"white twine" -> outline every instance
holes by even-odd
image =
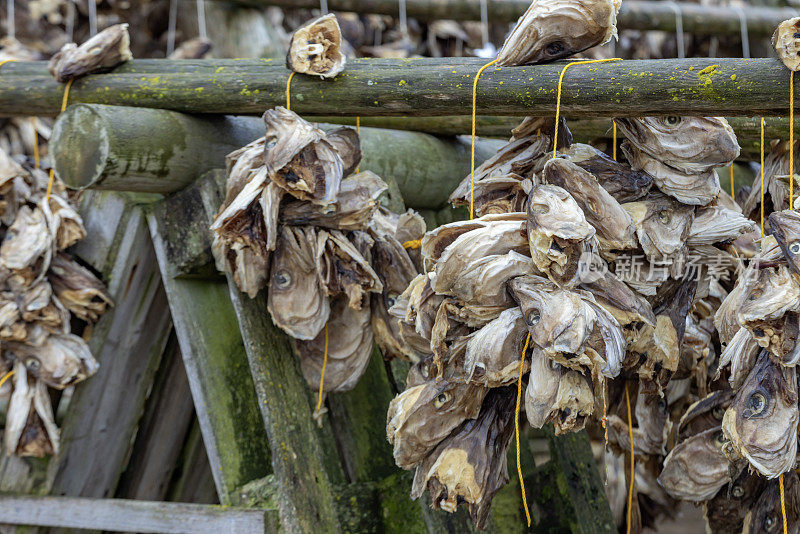
[[[196,0],[197,15],[198,27],[199,36],[203,39],[207,39],[206,26],[204,4],[204,0]]]
[[[67,13],[65,23],[65,31],[68,36],[67,42],[74,42],[74,27],[76,15],[76,6],[71,2],[67,2],[66,7]]]
[[[328,7],[327,0],[320,0],[320,7],[321,15],[324,15],[328,14]]]
[[[7,0],[7,32],[9,37],[15,38],[15,7],[14,0]]]
[[[89,29],[90,36],[96,35],[98,29],[97,26],[97,13],[95,0],[88,0],[87,5],[88,3],[89,26],[90,30]]]
[[[489,39],[489,34],[488,11],[487,0],[480,0],[481,29],[482,37],[482,48],[474,51],[474,53],[477,57],[486,58],[493,58],[496,54],[496,49]]]
[[[170,0],[168,24],[167,43],[167,56],[170,56],[174,52],[175,46],[177,15],[178,4],[177,0]]]
[[[664,3],[670,6],[675,13],[677,48],[677,55],[679,59],[685,59],[684,33],[683,28],[682,12],[679,5],[673,1],[669,0]]]
[[[742,58],[750,58],[749,34],[748,29],[747,18],[743,9],[739,6],[731,6],[733,10],[737,12],[740,22],[740,29],[742,44]]]
[[[408,32],[407,20],[406,5],[406,0],[399,0],[399,22],[402,35],[403,39],[407,39],[409,37]]]

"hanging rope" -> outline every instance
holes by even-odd
[[[294,71],[289,74],[286,85],[286,109],[289,110],[291,109],[290,91],[291,87],[291,82],[295,74],[295,72]]]
[[[67,106],[69,93],[70,88],[73,82],[72,78],[71,80],[67,81],[64,87],[64,91],[62,99],[61,112],[65,110]],[[54,169],[52,165],[49,172],[49,177],[48,184],[46,192],[46,201],[50,198],[55,177]],[[90,0],[90,4],[93,2]]]
[[[406,249],[417,249],[421,247],[421,241],[422,240],[419,239],[415,240],[410,240],[403,243],[402,246]]]
[[[96,0],[88,0],[88,11],[89,23],[90,31],[89,29],[90,37],[93,36],[97,33],[97,19]]]
[[[409,38],[407,21],[406,0],[398,0],[399,14],[399,23],[403,41],[405,41]]]
[[[676,32],[677,58],[684,60],[685,56],[684,35],[683,26],[682,12],[679,5],[673,1],[666,1],[665,4],[669,5],[675,14]]]
[[[764,146],[764,119],[762,116],[760,119],[760,223],[761,237],[764,238],[764,217],[765,213],[764,202],[764,155],[765,151]]]
[[[15,39],[15,4],[14,0],[7,0],[7,33],[10,38]]]
[[[319,386],[317,406],[315,412],[318,413],[322,405],[323,401],[323,394],[324,376],[326,368],[328,352],[328,327],[327,322],[324,328],[324,345],[323,362]]]
[[[175,43],[177,19],[178,1],[176,0],[170,0],[168,20],[167,45],[167,56],[169,56],[175,51]]]
[[[357,134],[360,134],[360,116],[356,116],[356,128]],[[356,173],[357,175],[360,171],[360,160],[359,163],[356,168]]]
[[[0,387],[10,378],[14,375],[14,370],[12,369],[4,374],[0,380]]]
[[[786,510],[785,502],[784,483],[784,478],[782,472],[779,477],[780,502],[781,506],[782,519],[783,533],[788,534],[788,526]]]
[[[612,118],[612,156],[614,161],[617,161],[617,140],[618,142],[617,135],[617,127],[616,123]]]
[[[794,71],[790,71],[790,75],[789,110],[789,168],[790,184],[789,209],[793,209],[793,195],[794,173],[794,85],[793,81],[794,75]]]
[[[521,356],[518,380],[518,385],[515,412],[515,428],[516,456],[517,470],[519,479],[523,505],[527,521],[528,528],[531,524],[531,519],[527,503],[526,494],[521,466],[520,451],[520,443],[519,420],[521,404],[522,390],[522,379],[524,371],[524,367],[525,355],[528,349],[531,338],[531,336],[528,332]]]
[[[738,15],[740,23],[740,32],[742,44],[742,58],[750,58],[749,36],[747,18],[743,9],[739,6],[730,6]]]
[[[627,534],[631,534],[632,502],[635,479],[634,460],[634,451],[632,425],[632,419],[630,398],[627,381],[625,384],[625,390],[627,409],[627,415],[629,435],[630,445],[630,481],[628,495],[627,522],[627,526],[626,530]]]
[[[328,7],[327,0],[320,0],[320,11],[322,16],[327,15],[328,13]]]
[[[560,74],[557,89],[556,111],[553,141],[553,158],[555,158],[557,154],[557,144],[559,127],[562,86],[563,80],[566,72],[569,67],[576,65],[608,62],[621,60],[621,58],[606,58],[608,59],[586,60],[581,60],[568,63],[565,65]],[[474,105],[473,107],[473,125],[474,123]]]
[[[199,38],[200,36],[203,40],[207,38],[207,32],[206,25],[204,4],[204,0],[196,0],[196,6]]]
[[[497,63],[499,59],[496,59],[482,66],[478,71],[473,81],[472,96],[471,134],[471,178],[470,182],[471,186],[470,191],[470,220],[474,219],[474,184],[475,162],[476,121],[477,84],[480,77],[485,69]]]
[[[729,168],[730,178],[730,191],[731,197],[735,199],[735,191],[734,178],[733,163],[732,163]]]

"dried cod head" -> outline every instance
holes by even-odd
[[[31,208],[27,205],[20,208],[15,221],[7,231],[0,247],[0,266],[11,272],[7,282],[14,288],[22,290],[39,282],[45,275],[50,264],[54,251],[54,240],[44,212],[40,207]]]
[[[467,419],[475,419],[479,414],[481,405],[488,390],[483,387],[470,384],[457,384],[442,380],[428,382],[408,389],[394,398],[390,404],[387,416],[387,439],[392,446],[396,464],[403,469],[410,469],[417,466],[433,449],[439,443]]]
[[[81,216],[77,212],[73,206],[64,198],[58,195],[51,195],[47,207],[44,211],[48,218],[48,225],[55,236],[55,243],[57,250],[63,250],[73,245],[86,237],[86,233]]]
[[[772,479],[787,471],[794,465],[797,451],[798,402],[796,373],[794,369],[781,366],[773,362],[766,351],[763,351],[751,373],[738,391],[733,402],[726,412],[722,424],[722,428],[734,451],[739,455],[745,457],[753,468],[766,477]]]
[[[348,154],[343,158],[335,146],[327,140],[324,132],[283,107],[276,107],[265,112],[263,116],[266,127],[264,147],[264,163],[268,178],[280,186],[296,198],[323,205],[329,205],[336,201],[341,182],[344,176],[344,159],[350,161],[354,156]],[[348,144],[349,150],[356,151],[359,147]],[[345,145],[338,142],[346,139],[341,137],[336,141],[340,148]]]
[[[728,379],[731,386],[734,390],[738,390],[747,378],[755,365],[761,350],[757,342],[746,328],[741,328],[733,337],[725,347],[720,356],[718,364],[718,372],[725,367],[730,366]]]
[[[630,214],[637,228],[637,235],[640,244],[647,257],[651,261],[674,261],[680,258],[685,248],[694,216],[695,207],[684,205],[660,193],[651,192],[645,199],[635,202],[623,204],[623,208]]]
[[[59,451],[59,431],[56,425],[50,397],[44,383],[28,377],[25,366],[17,360],[14,364],[13,391],[7,410],[5,427],[3,436],[6,455],[32,456],[42,458],[48,455],[57,455]]]
[[[659,483],[671,496],[677,499],[699,502],[712,498],[730,480],[729,467],[730,462],[722,451],[725,441],[721,428],[717,427],[706,430],[687,438],[677,445],[666,457],[662,471],[658,478]]]
[[[786,67],[792,71],[800,70],[800,36],[797,35],[800,33],[800,17],[795,17],[784,21],[779,24],[772,36],[772,44],[778,56]]]
[[[201,59],[205,59],[209,57],[213,44],[208,38],[197,37],[183,41],[168,57],[168,59],[175,60]]]
[[[594,397],[590,381],[580,372],[568,369],[555,362],[538,349],[534,348],[531,357],[531,368],[525,393],[525,412],[529,422],[533,427],[538,428],[549,422],[553,422],[556,434],[579,430],[583,428],[587,417],[594,412]]]
[[[109,306],[113,306],[113,302],[104,283],[92,273],[65,254],[59,253],[53,257],[47,277],[59,301],[75,316],[89,323],[94,323],[104,314]]]
[[[23,363],[30,375],[51,387],[61,389],[79,382],[93,375],[100,366],[93,357],[85,341],[79,336],[64,334],[52,334],[46,337],[42,343],[38,345],[10,342],[5,344],[6,354]]]
[[[370,264],[369,260],[354,243],[359,240],[367,240],[367,248],[372,246],[372,239],[364,232],[351,232],[349,237],[342,232],[337,230],[328,231],[320,229],[317,231],[316,250],[316,266],[321,286],[326,296],[347,295],[350,307],[357,310],[369,303],[369,293],[382,293],[383,287],[380,279]]]
[[[484,326],[472,335],[467,343],[464,361],[464,373],[471,383],[482,385],[491,388],[495,388],[515,382],[519,378],[520,372],[520,360],[528,333],[521,311],[516,307],[505,310],[494,320]],[[528,359],[525,363],[527,368]]]
[[[783,210],[785,211],[774,212],[769,215],[769,227],[781,250],[787,262],[789,267],[794,274],[796,279],[800,284],[800,213],[793,210]]]
[[[327,322],[330,315],[330,303],[323,290],[317,271],[316,261],[317,233],[313,227],[293,227],[283,226],[281,230],[269,277],[268,309],[274,323],[295,339],[312,340],[317,337]]]
[[[782,532],[783,515],[780,483],[774,479],[765,484],[764,488],[752,507],[749,516],[745,518],[745,526],[742,533],[777,533]],[[796,471],[790,471],[784,474],[784,502],[786,513],[787,533],[796,534],[800,529],[800,480]]]
[[[698,208],[692,221],[687,242],[688,246],[707,245],[733,241],[742,235],[751,232],[756,231],[758,227],[755,222],[745,217],[740,213],[721,206],[708,206],[702,208]],[[800,243],[798,243],[798,252],[800,252]]]
[[[720,117],[664,116],[662,117],[616,118],[614,120],[630,143],[656,160],[687,175],[697,174],[710,171],[714,168],[728,165],[739,156],[740,150],[735,134],[725,118]]]
[[[488,518],[492,500],[497,491],[509,482],[506,457],[513,431],[515,392],[513,387],[494,388],[487,394],[477,418],[465,421],[431,451],[416,469],[411,494],[412,499],[419,498],[427,487],[430,492],[434,507],[453,513],[462,501],[469,506],[471,516],[477,528],[485,528]]]
[[[309,387],[314,390],[319,388],[325,356],[325,347],[327,343],[327,362],[325,366],[323,389],[324,393],[348,391],[354,388],[369,363],[373,347],[373,334],[370,326],[371,314],[368,305],[359,310],[355,310],[348,306],[346,297],[341,296],[334,299],[331,305],[331,315],[326,327],[312,340],[294,340],[295,350],[299,357],[302,373]]]
[[[735,480],[725,486],[711,499],[705,502],[703,506],[708,531],[713,534],[723,534],[731,532],[741,532],[744,525],[745,518],[750,515],[750,511],[757,498],[761,495],[762,491],[766,484],[765,480],[756,474],[751,474],[748,469],[744,469]]]
[[[388,188],[385,182],[369,170],[350,176],[342,180],[336,203],[324,207],[304,201],[293,199],[286,202],[280,207],[280,223],[297,226],[308,225],[331,229],[346,230],[362,230],[370,223],[379,207],[379,198]]]
[[[331,13],[308,22],[296,30],[292,36],[286,59],[286,66],[293,71],[305,74],[318,75],[322,78],[334,77],[344,69],[346,58],[342,50],[342,38],[341,31],[335,15]]]
[[[616,28],[616,18],[621,2],[616,0],[535,0],[519,20],[497,55],[500,66],[527,65],[552,61],[570,56],[593,47],[607,42],[617,35]]]
[[[513,306],[514,302],[506,289],[506,284],[509,280],[518,276],[537,274],[536,268],[529,257],[512,250],[505,254],[493,254],[478,259],[469,265],[457,277],[450,291],[466,305],[491,306]]]
[[[586,252],[591,252],[595,230],[587,221],[583,212],[573,197],[562,188],[551,185],[537,185],[530,190],[528,198],[527,221],[527,235],[531,256],[538,269],[560,286],[569,287],[574,286],[578,277],[579,258]]]
[[[643,323],[655,326],[656,319],[650,304],[646,299],[633,290],[613,273],[607,271],[600,277],[590,282],[584,282],[580,287],[592,294],[597,303],[612,315],[620,325],[625,326],[635,323]]]
[[[570,193],[581,209],[588,223],[596,229],[596,236],[601,250],[607,252],[615,250],[636,248],[638,244],[635,234],[636,228],[630,216],[620,205],[600,184],[594,176],[577,165],[565,159],[553,158],[545,164],[541,177],[545,183],[561,187]]]
[[[573,143],[567,148],[559,151],[558,156],[575,164],[593,175],[604,189],[615,199],[620,203],[634,201],[646,195],[653,182],[653,177],[640,170],[635,170],[628,164],[614,160],[603,152],[590,145],[579,143]]]
[[[128,32],[128,24],[115,24],[98,33],[78,47],[75,43],[67,43],[49,60],[48,69],[58,82],[65,82],[89,74],[107,71],[133,58],[129,48],[130,40]]]
[[[682,440],[710,429],[720,429],[725,412],[733,400],[735,393],[733,390],[728,389],[715,391],[690,405],[681,417],[678,426],[678,439]]]

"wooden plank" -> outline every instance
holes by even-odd
[[[159,533],[207,533],[212,534],[245,532],[250,533],[265,533],[276,532],[274,520],[275,512],[271,510],[236,508],[207,505],[114,499],[99,499],[59,497],[0,496],[0,523],[124,532]]]
[[[188,381],[176,337],[172,332],[146,405],[145,412],[139,425],[131,456],[114,496],[118,498],[160,501],[165,500],[175,467],[189,434],[194,417],[194,409]]]
[[[259,406],[272,453],[272,469],[280,489],[277,500],[282,526],[289,531],[306,532],[317,530],[332,532],[340,529],[335,506],[333,483],[343,479],[341,464],[326,460],[322,437],[313,420],[310,395],[288,337],[272,323],[267,307],[266,293],[262,291],[254,300],[239,292],[235,284],[229,279],[230,299],[235,310],[254,382]],[[221,203],[222,193],[217,184],[212,181],[202,183],[201,191],[209,221]]]
[[[564,116],[718,115],[735,116],[788,115],[789,71],[776,59],[689,58],[685,59],[629,60],[573,67],[563,79],[561,109]],[[259,114],[271,107],[285,104],[286,81],[289,73],[282,61],[256,60],[200,60],[186,63],[169,60],[149,60],[147,73],[135,73],[141,63],[135,61],[125,69],[79,78],[71,87],[69,101],[166,109],[188,113]],[[363,59],[348,60],[347,68],[332,81],[313,76],[296,76],[291,83],[292,110],[303,115],[384,116],[424,116],[468,114],[471,108],[473,80],[486,59],[471,58]],[[563,61],[532,66],[491,68],[483,73],[477,88],[479,114],[553,116]],[[0,93],[0,115],[54,115],[59,112],[64,88],[47,71],[44,62],[20,63],[3,65],[3,89]]]
[[[187,232],[182,222],[190,218],[206,220],[205,208],[195,187],[167,199],[155,207],[149,217],[150,229],[160,266],[187,375],[220,501],[226,505],[237,488],[252,480],[266,476],[270,470],[269,442],[263,426],[242,340],[225,281],[220,279],[214,280],[175,278],[174,250],[180,250],[174,244],[207,239],[208,223],[196,226],[197,232]]]
[[[75,388],[61,431],[62,451],[58,458],[49,463],[48,476],[53,481],[50,489],[53,494],[92,497],[107,497],[112,495],[120,476],[126,465],[137,426],[171,327],[167,303],[143,214],[140,209],[128,204],[113,239],[119,243],[117,248],[95,244],[96,264],[107,263],[100,271],[105,275],[115,306],[97,323],[89,344],[100,365],[98,373]],[[115,202],[100,203],[85,213],[90,228],[101,224],[107,213],[116,221]]]
[[[209,504],[219,504],[219,499],[216,489],[213,476],[204,444],[199,423],[195,416],[186,442],[183,447],[180,458],[176,465],[173,479],[170,486],[168,494],[165,500],[179,502]]]

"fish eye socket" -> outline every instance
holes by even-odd
[[[778,523],[774,514],[770,513],[764,519],[763,525],[766,531],[772,531]]]
[[[535,213],[542,214],[548,213],[550,211],[550,207],[546,204],[536,203],[531,206],[531,211]]]
[[[273,148],[277,143],[277,139],[275,138],[270,138],[265,144],[266,148]]]
[[[561,53],[565,49],[563,42],[559,41],[554,41],[546,45],[545,49],[546,53],[552,56]]]
[[[736,498],[741,498],[744,494],[744,489],[740,486],[736,485],[732,487],[731,494],[731,495]]]
[[[25,367],[30,371],[35,372],[39,370],[41,366],[41,362],[37,358],[33,357],[28,357],[24,362]]]
[[[724,433],[721,430],[714,435],[714,440],[717,445],[723,445],[725,441]]]
[[[89,52],[90,55],[97,55],[101,53],[102,52],[102,48],[98,46],[91,49]]]
[[[681,121],[681,118],[678,116],[667,116],[664,120],[665,124],[669,126],[674,126],[678,125]]]
[[[669,224],[671,221],[671,213],[667,210],[662,210],[658,213],[659,221],[663,224]]]
[[[388,295],[386,300],[388,307],[391,307],[395,305],[397,295]]]
[[[528,312],[525,318],[526,322],[529,326],[535,326],[540,320],[540,314],[539,310],[533,309]]]
[[[286,271],[280,271],[275,274],[273,278],[275,285],[278,289],[282,289],[286,288],[290,285],[292,280],[291,278],[291,274]]]
[[[747,398],[746,405],[747,409],[750,413],[750,417],[757,416],[761,414],[765,410],[766,406],[766,399],[763,394],[759,392],[755,392]]]
[[[446,392],[441,392],[434,400],[434,405],[436,409],[441,408],[445,404],[450,401],[451,397],[450,393]]]
[[[425,378],[429,378],[429,365],[426,363],[420,365],[420,371],[421,375]]]
[[[793,254],[795,255],[800,254],[800,241],[796,241],[792,243],[791,243],[789,247],[789,251]]]
[[[716,420],[720,421],[723,419],[725,411],[721,406],[715,406],[712,411],[712,415]]]

